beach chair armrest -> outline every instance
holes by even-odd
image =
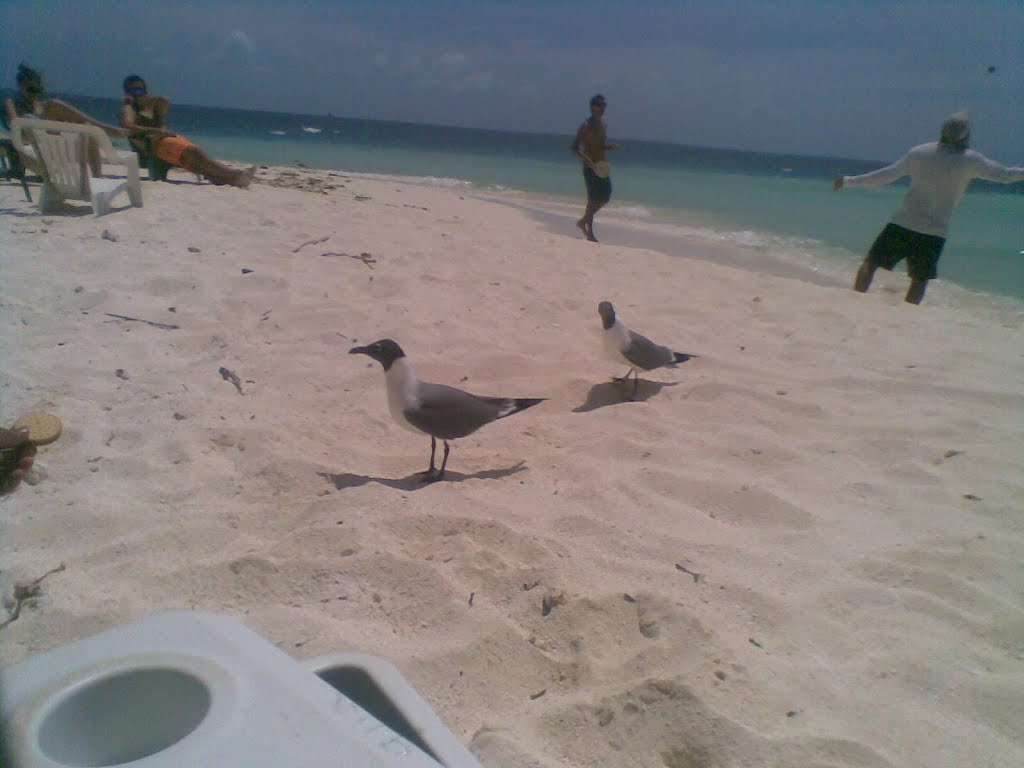
[[[482,768],[481,764],[442,722],[429,706],[393,665],[377,657],[356,653],[336,653],[317,657],[300,662],[304,667],[340,692],[379,721],[434,756],[447,768]]]

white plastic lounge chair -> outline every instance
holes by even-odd
[[[94,126],[42,120],[18,118],[13,121],[11,134],[15,147],[24,154],[27,148],[37,158],[43,180],[43,187],[38,203],[40,211],[48,212],[65,199],[90,201],[97,217],[110,212],[111,200],[122,191],[126,191],[133,207],[143,206],[138,160],[133,152],[116,150],[103,130]],[[125,178],[97,178],[92,176],[88,162],[89,143],[96,143],[103,163],[124,166]]]
[[[350,768],[482,768],[481,764],[445,725],[392,664],[378,658],[350,653],[329,655],[301,663],[231,616],[201,612],[173,611],[151,616],[25,660],[0,670],[0,686],[4,692],[5,742],[13,766],[90,766],[168,768],[211,766],[238,768],[275,768],[282,766]]]

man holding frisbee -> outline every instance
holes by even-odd
[[[597,94],[590,99],[591,115],[580,125],[572,145],[572,151],[583,160],[583,172],[587,193],[587,204],[584,216],[576,222],[588,241],[598,242],[593,233],[593,217],[610,200],[611,194],[610,166],[605,159],[605,152],[619,149],[619,144],[607,144],[607,126],[604,119],[606,101],[603,95]]]

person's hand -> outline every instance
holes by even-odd
[[[834,177],[833,184],[833,189],[838,190],[842,189],[844,185],[844,177],[841,175]]]
[[[12,492],[17,488],[24,476],[33,466],[35,454],[35,449],[33,448],[21,458],[16,466],[0,484],[0,496],[8,494]]]

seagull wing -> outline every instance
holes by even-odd
[[[622,352],[623,357],[632,365],[642,370],[650,370],[675,362],[675,357],[673,351],[667,347],[656,344],[647,338],[631,330],[628,333],[628,341]]]
[[[408,422],[420,430],[434,437],[448,440],[464,437],[503,415],[505,400],[500,398],[483,398],[449,386],[420,382],[417,393],[419,401],[415,407],[406,408],[403,413]]]

